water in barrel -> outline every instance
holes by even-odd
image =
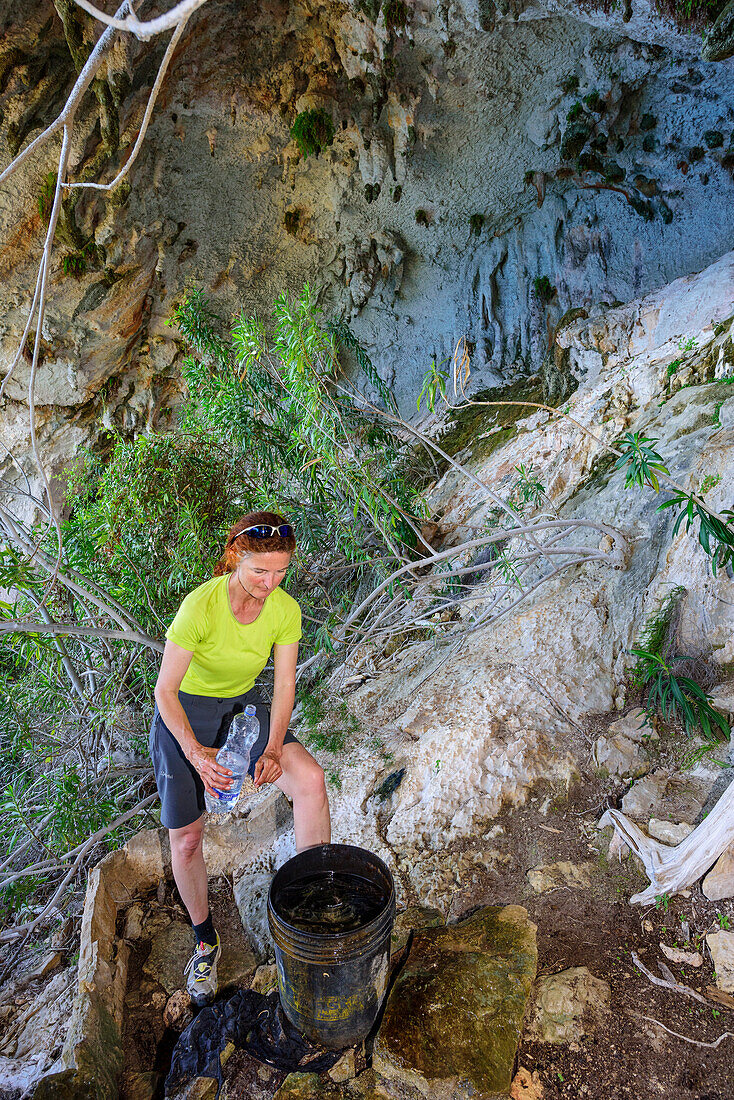
[[[293,927],[313,935],[331,935],[353,931],[370,923],[385,907],[385,891],[378,884],[351,873],[335,871],[322,871],[303,878],[281,889],[278,896],[277,909],[283,920]]]

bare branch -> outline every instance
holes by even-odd
[[[77,5],[109,28],[131,32],[140,40],[144,41],[173,28],[183,20],[186,20],[208,0],[182,0],[173,8],[162,15],[142,23],[132,11],[122,17],[119,9],[115,16],[110,16],[100,10],[87,0],[74,0]]]
[[[690,987],[686,985],[673,981],[661,979],[656,976],[644,966],[636,952],[633,951],[631,956],[635,965],[648,979],[652,984],[681,994],[709,1007],[706,998]]]
[[[158,798],[157,793],[148,796],[104,827],[93,834],[76,850],[76,857],[68,871],[56,889],[52,897],[47,901],[42,910],[33,920],[22,925],[0,932],[0,942],[7,943],[29,934],[44,921],[47,915],[56,905],[66,888],[77,872],[86,854],[106,835],[138,814]]]
[[[17,632],[100,638],[128,641],[141,644],[156,652],[162,653],[164,649],[163,644],[141,631],[123,630],[116,630],[78,624],[73,624],[38,622],[30,622],[19,620],[0,620],[0,635]]]
[[[656,1019],[640,1014],[634,1013],[638,1017],[656,1025],[672,1036],[687,1042],[698,1047],[708,1049],[717,1049],[724,1040],[729,1037],[734,1038],[734,1033],[730,1032],[723,1033],[719,1038],[712,1042],[707,1042],[694,1039],[683,1035],[672,1030]]]
[[[64,187],[68,189],[91,189],[105,191],[109,191],[115,188],[125,177],[132,167],[142,146],[157,97],[171,59],[182,35],[189,17],[190,13],[183,18],[176,28],[171,38],[163,58],[147,103],[140,130],[133,150],[125,164],[116,177],[109,184],[101,184],[93,182],[78,182],[65,183]]]

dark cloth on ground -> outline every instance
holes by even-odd
[[[240,990],[227,1000],[202,1009],[178,1040],[173,1052],[171,1068],[165,1084],[165,1096],[171,1095],[199,1076],[216,1078],[221,1088],[223,1082],[220,1054],[229,1042],[263,1062],[285,1072],[294,1071],[324,1073],[340,1058],[340,1053],[312,1046],[284,1015],[277,990],[264,996],[252,990]]]

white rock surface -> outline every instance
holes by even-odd
[[[606,769],[609,775],[626,776],[640,776],[649,768],[646,750],[647,742],[659,739],[644,710],[635,707],[632,711],[610,724],[606,733],[595,742],[593,752],[594,762],[598,767]]]
[[[722,930],[714,933],[709,933],[705,938],[710,951],[716,975],[716,984],[723,992],[734,993],[734,932]]]
[[[705,896],[711,901],[723,900],[734,897],[734,844],[723,853],[703,880],[702,889]]]
[[[648,832],[650,836],[662,842],[671,846],[675,846],[683,840],[692,832],[693,826],[687,823],[683,822],[677,824],[667,821],[651,818],[648,824]]]

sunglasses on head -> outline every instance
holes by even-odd
[[[286,538],[294,534],[293,527],[289,524],[282,524],[278,526],[274,526],[267,524],[257,524],[244,529],[237,533],[232,539],[232,543],[243,534],[247,534],[256,539],[264,539],[278,536],[282,538]]]

